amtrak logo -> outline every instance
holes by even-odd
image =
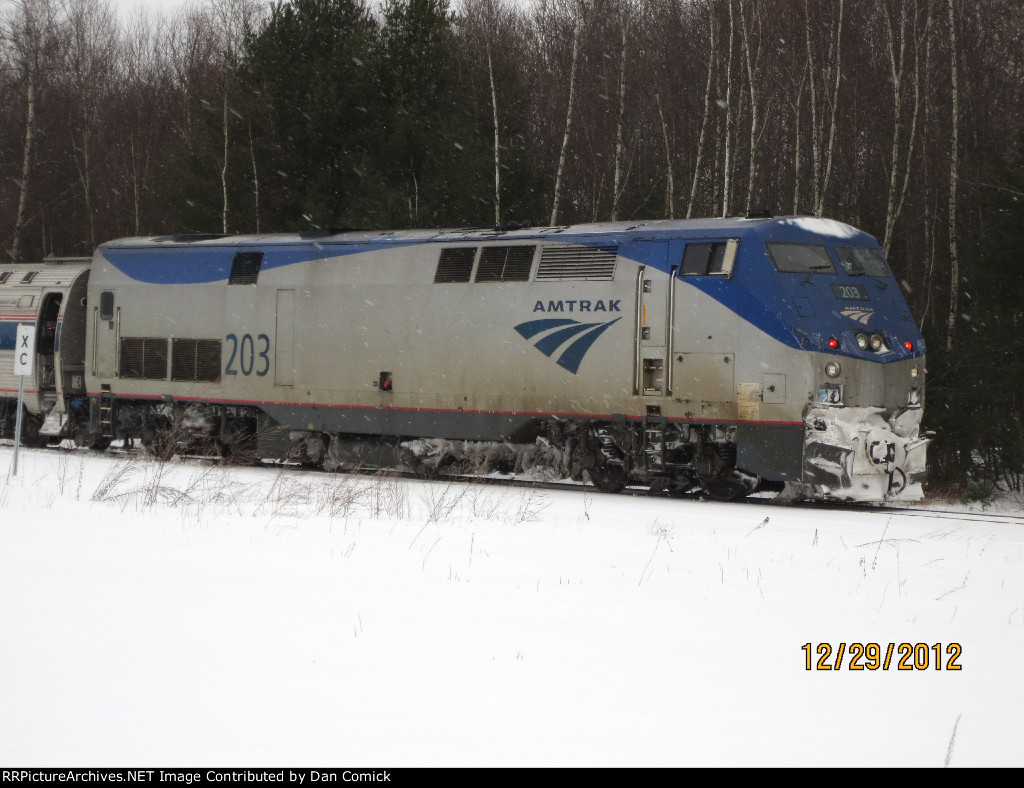
[[[856,308],[849,308],[840,311],[841,314],[865,325],[869,323],[874,314],[874,309]]]
[[[513,327],[525,340],[540,337],[534,344],[536,348],[550,358],[557,350],[562,349],[555,363],[575,375],[584,357],[595,342],[605,331],[621,319],[621,318],[601,323],[583,323],[570,319],[539,319],[525,322]]]

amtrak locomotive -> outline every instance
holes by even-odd
[[[0,398],[0,416],[8,430],[14,418],[13,337],[19,321],[36,325],[38,364],[26,404],[31,436],[39,442],[70,438],[98,449],[123,438],[182,448],[202,439],[227,451],[247,443],[262,457],[287,458],[332,469],[371,465],[442,471],[476,463],[491,468],[539,467],[613,491],[628,485],[707,493],[726,500],[767,488],[795,498],[877,501],[921,498],[927,440],[920,432],[925,376],[925,344],[875,239],[843,223],[808,216],[599,224],[544,228],[384,232],[316,232],[257,236],[179,235],[122,239],[103,244],[91,259],[0,267]]]

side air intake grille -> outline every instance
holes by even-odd
[[[495,282],[528,281],[532,265],[535,250],[536,246],[522,246],[500,247],[482,247],[481,255],[476,277],[476,282]]]
[[[451,247],[453,248],[442,248],[434,280],[434,283],[469,283],[476,252],[476,247]]]
[[[192,381],[219,382],[221,375],[221,340],[183,339],[174,338],[172,344],[171,379],[175,381]]]
[[[150,338],[124,337],[120,339],[119,376],[126,379],[167,380],[168,342],[163,338]]]
[[[537,280],[613,280],[617,251],[616,247],[589,247],[568,245],[544,246],[537,274]]]

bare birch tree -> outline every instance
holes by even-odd
[[[623,168],[624,144],[623,138],[625,121],[626,103],[626,80],[627,46],[631,30],[630,21],[631,16],[636,12],[634,5],[630,0],[623,0],[620,6],[619,18],[621,35],[618,92],[618,111],[616,125],[616,139],[615,146],[611,217],[612,221],[618,221],[620,198],[624,187]]]
[[[761,31],[761,19],[755,3],[748,20],[748,8],[743,0],[739,0],[738,6],[744,57],[747,75],[751,115],[749,137],[748,178],[747,193],[745,203],[745,211],[750,213],[754,193],[759,131],[759,95],[755,73],[759,70]],[[757,29],[751,29],[755,24]]]
[[[229,233],[229,189],[228,180],[231,125],[233,115],[240,117],[239,113],[230,106],[235,78],[234,70],[243,41],[263,12],[255,0],[211,0],[211,13],[221,53],[219,95],[221,106],[222,157],[220,163],[222,202],[222,232]],[[251,155],[251,164],[254,170],[254,188],[258,190],[258,176],[255,157]]]
[[[729,30],[728,47],[726,67],[726,86],[724,103],[726,112],[724,134],[723,190],[722,195],[722,209],[721,214],[724,218],[729,214],[732,183],[731,178],[732,131],[733,127],[732,90],[733,84],[732,64],[734,51],[735,29],[733,6],[733,0],[726,0],[728,10]]]
[[[708,40],[707,75],[704,93],[703,109],[699,134],[693,175],[687,207],[686,218],[692,218],[698,189],[704,154],[706,133],[711,109],[716,64],[718,59],[716,20],[716,10],[711,0],[706,0],[703,6],[707,9],[708,23]]]
[[[569,85],[565,127],[556,171],[552,209],[549,224],[553,226],[557,224],[563,175],[565,169],[566,159],[572,125],[576,88],[577,68],[584,15],[585,10],[583,0],[577,0],[574,13],[575,18],[569,79]]]
[[[113,8],[104,0],[68,0],[68,32],[65,53],[68,73],[75,102],[71,126],[74,141],[72,152],[87,219],[90,248],[97,245],[96,214],[93,198],[93,173],[99,165],[95,160],[95,139],[103,130],[104,96],[111,90],[113,72],[118,46],[118,30]]]
[[[493,115],[493,132],[494,136],[493,145],[494,175],[494,214],[495,226],[501,226],[501,171],[500,152],[501,146],[497,91],[495,81],[493,61],[489,33],[486,48],[488,72],[488,77]]]
[[[59,8],[48,0],[18,0],[6,21],[3,34],[9,43],[16,71],[22,80],[25,99],[24,130],[21,148],[22,162],[18,187],[17,211],[8,253],[13,263],[21,262],[23,238],[28,218],[28,203],[33,175],[33,166],[37,129],[37,103],[39,84],[48,50],[48,41],[57,25]]]
[[[830,46],[829,67],[834,71],[832,92],[829,98],[830,112],[826,149],[824,153],[824,172],[821,182],[815,181],[815,202],[814,211],[815,215],[822,216],[825,212],[825,203],[832,172],[837,123],[837,111],[840,101],[840,91],[843,72],[842,34],[844,19],[844,0],[839,0],[838,9],[835,22],[835,33]]]
[[[801,142],[802,136],[801,132],[802,104],[804,89],[811,72],[810,64],[805,60],[801,73],[800,82],[796,85],[792,102],[794,117],[794,149],[793,162],[794,180],[792,206],[793,215],[799,214],[800,210],[802,180],[801,175],[803,162],[801,156]]]
[[[932,24],[932,0],[926,0],[925,23],[919,28],[919,0],[898,0],[898,21],[889,13],[885,14],[890,78],[892,87],[893,123],[890,173],[885,226],[882,247],[887,256],[892,245],[894,231],[902,210],[909,185],[918,133],[918,122],[922,101],[921,48]],[[909,110],[904,107],[908,88],[912,93],[912,101]],[[909,126],[904,138],[904,127],[908,122]],[[913,48],[908,56],[908,44]],[[911,56],[913,61],[909,66],[907,61]]]
[[[674,186],[673,161],[672,149],[668,127],[661,104],[660,94],[656,94],[655,98],[661,127],[665,154],[666,176],[665,209],[667,218],[675,219]]]

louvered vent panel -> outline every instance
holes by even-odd
[[[476,251],[475,247],[442,248],[434,280],[434,283],[469,283]]]
[[[119,374],[120,378],[140,379],[144,378],[143,367],[143,338],[122,337],[120,341],[119,368]]]
[[[122,337],[120,343],[119,377],[130,379],[163,380],[167,379],[168,345],[166,338],[152,338]]]
[[[221,348],[222,344],[220,340],[197,339],[196,368],[196,381],[218,382],[221,376]]]
[[[228,281],[228,285],[253,285],[257,284],[263,257],[263,252],[239,252],[232,257],[232,265]]]
[[[221,358],[221,342],[217,340],[172,339],[172,361],[171,378],[175,381],[193,381],[216,382],[220,380]]]
[[[512,246],[510,247],[483,247],[476,277],[476,282],[495,282],[528,281],[532,265],[535,250],[536,246]]]
[[[176,339],[172,339],[172,356],[171,379],[175,381],[195,381],[196,356],[196,341],[191,339]]]
[[[616,247],[550,246],[544,246],[538,270],[537,280],[613,280],[617,251]]]

